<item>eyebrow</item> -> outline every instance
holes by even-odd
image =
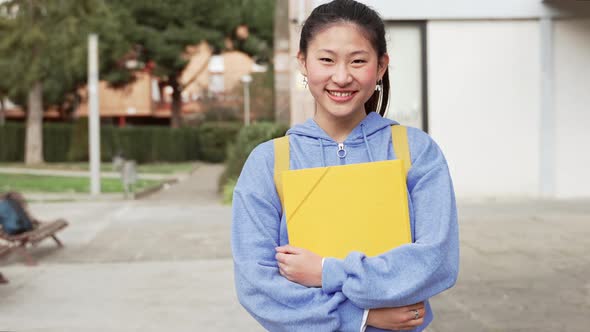
[[[350,53],[350,55],[365,54],[369,53],[368,51],[362,50],[358,50]],[[328,49],[319,49],[319,51],[328,52],[326,53],[335,54],[337,53],[333,51]]]

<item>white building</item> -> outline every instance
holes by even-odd
[[[590,198],[590,137],[590,78],[590,1],[495,0],[491,1],[445,0],[361,0],[380,13],[386,23],[392,87],[388,116],[407,125],[419,127],[430,133],[443,149],[450,165],[458,198]],[[326,1],[290,0],[288,5],[289,23],[289,48],[278,48],[275,62],[279,61],[283,76],[289,75],[289,110],[291,124],[299,123],[313,115],[314,105],[312,97],[302,85],[296,61],[301,23],[314,7]]]

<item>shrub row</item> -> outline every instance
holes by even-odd
[[[121,128],[110,126],[101,126],[101,160],[110,161],[114,155],[119,154],[128,159],[133,159],[140,163],[164,161],[172,162],[177,161],[200,160],[210,162],[220,162],[225,160],[228,149],[228,144],[234,140],[241,126],[239,123],[207,123],[195,128],[190,127],[175,129],[153,126],[141,126]],[[46,123],[43,127],[43,146],[44,160],[48,162],[83,161],[88,160],[88,126],[86,121],[82,120],[72,124],[64,124]],[[25,128],[23,123],[9,122],[0,127],[0,162],[22,162],[24,158],[25,136]]]
[[[219,181],[219,189],[224,192],[226,202],[231,201],[231,192],[233,192],[233,187],[249,155],[256,146],[264,142],[280,136],[284,136],[289,127],[285,125],[265,122],[260,122],[244,128],[240,130],[234,143],[229,146],[227,154],[226,167]]]

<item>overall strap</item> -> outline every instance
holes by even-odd
[[[411,159],[410,155],[408,139],[407,134],[407,127],[400,125],[391,125],[392,135],[392,142],[395,154],[397,158],[402,160],[407,174],[411,167]]]
[[[283,201],[282,179],[280,175],[284,171],[289,170],[290,164],[289,136],[284,136],[274,139],[274,178],[275,186],[281,202],[281,205],[284,206]]]

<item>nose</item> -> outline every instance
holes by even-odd
[[[339,65],[335,67],[335,71],[332,76],[332,81],[338,85],[343,86],[348,84],[353,81],[352,80],[352,76],[351,76],[347,67],[345,64],[339,64]]]

